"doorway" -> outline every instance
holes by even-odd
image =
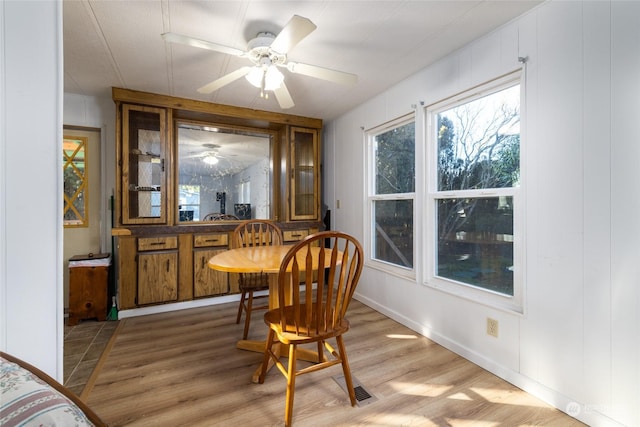
[[[102,210],[101,202],[103,198],[101,187],[102,176],[101,145],[101,134],[100,129],[88,128],[64,127],[64,140],[78,140],[84,143],[84,151],[82,155],[84,187],[82,197],[86,201],[78,211],[82,212],[79,219],[73,224],[65,225],[63,234],[64,284],[64,301],[65,313],[69,307],[69,272],[68,266],[69,258],[77,255],[93,253],[99,254],[105,246],[101,236],[102,224],[103,219],[101,214]],[[75,171],[79,173],[81,168],[74,167]],[[67,158],[66,164],[70,163]],[[77,178],[76,174],[72,175]]]

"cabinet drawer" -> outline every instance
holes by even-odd
[[[194,247],[199,247],[228,246],[228,234],[224,233],[216,233],[212,234],[198,234],[194,235]]]
[[[138,239],[138,251],[164,250],[167,249],[177,249],[178,245],[178,241],[176,236],[163,236],[159,237],[146,237]]]
[[[288,231],[283,231],[283,237],[285,242],[289,242],[302,240],[303,239],[309,235],[309,230],[286,230]]]

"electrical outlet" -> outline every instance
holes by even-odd
[[[487,318],[487,334],[494,337],[498,337],[499,328],[499,324],[497,320],[491,318]]]

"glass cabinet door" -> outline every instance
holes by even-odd
[[[319,219],[319,195],[318,160],[317,155],[318,151],[318,132],[314,129],[310,129],[291,127],[291,142],[290,146],[291,166],[290,200],[291,220],[315,220]]]
[[[136,106],[124,104],[122,115],[123,138],[122,155],[122,224],[144,224],[167,223],[167,202],[165,160],[167,149],[166,120],[166,110],[159,108]]]

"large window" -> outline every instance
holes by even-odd
[[[521,308],[521,256],[518,252],[516,243],[522,238],[518,231],[521,202],[519,189],[521,184],[520,161],[520,74],[512,75],[444,102],[427,107],[428,135],[430,147],[427,165],[431,169],[428,200],[432,235],[427,240],[433,244],[426,251],[433,267],[430,281],[436,285],[479,299],[498,301],[498,305],[517,310]]]
[[[385,126],[367,132],[369,159],[368,163],[369,189],[368,193],[370,222],[371,228],[368,238],[370,242],[370,259],[383,265],[408,271],[413,271],[414,263],[414,210],[415,188],[415,121],[413,114]]]

